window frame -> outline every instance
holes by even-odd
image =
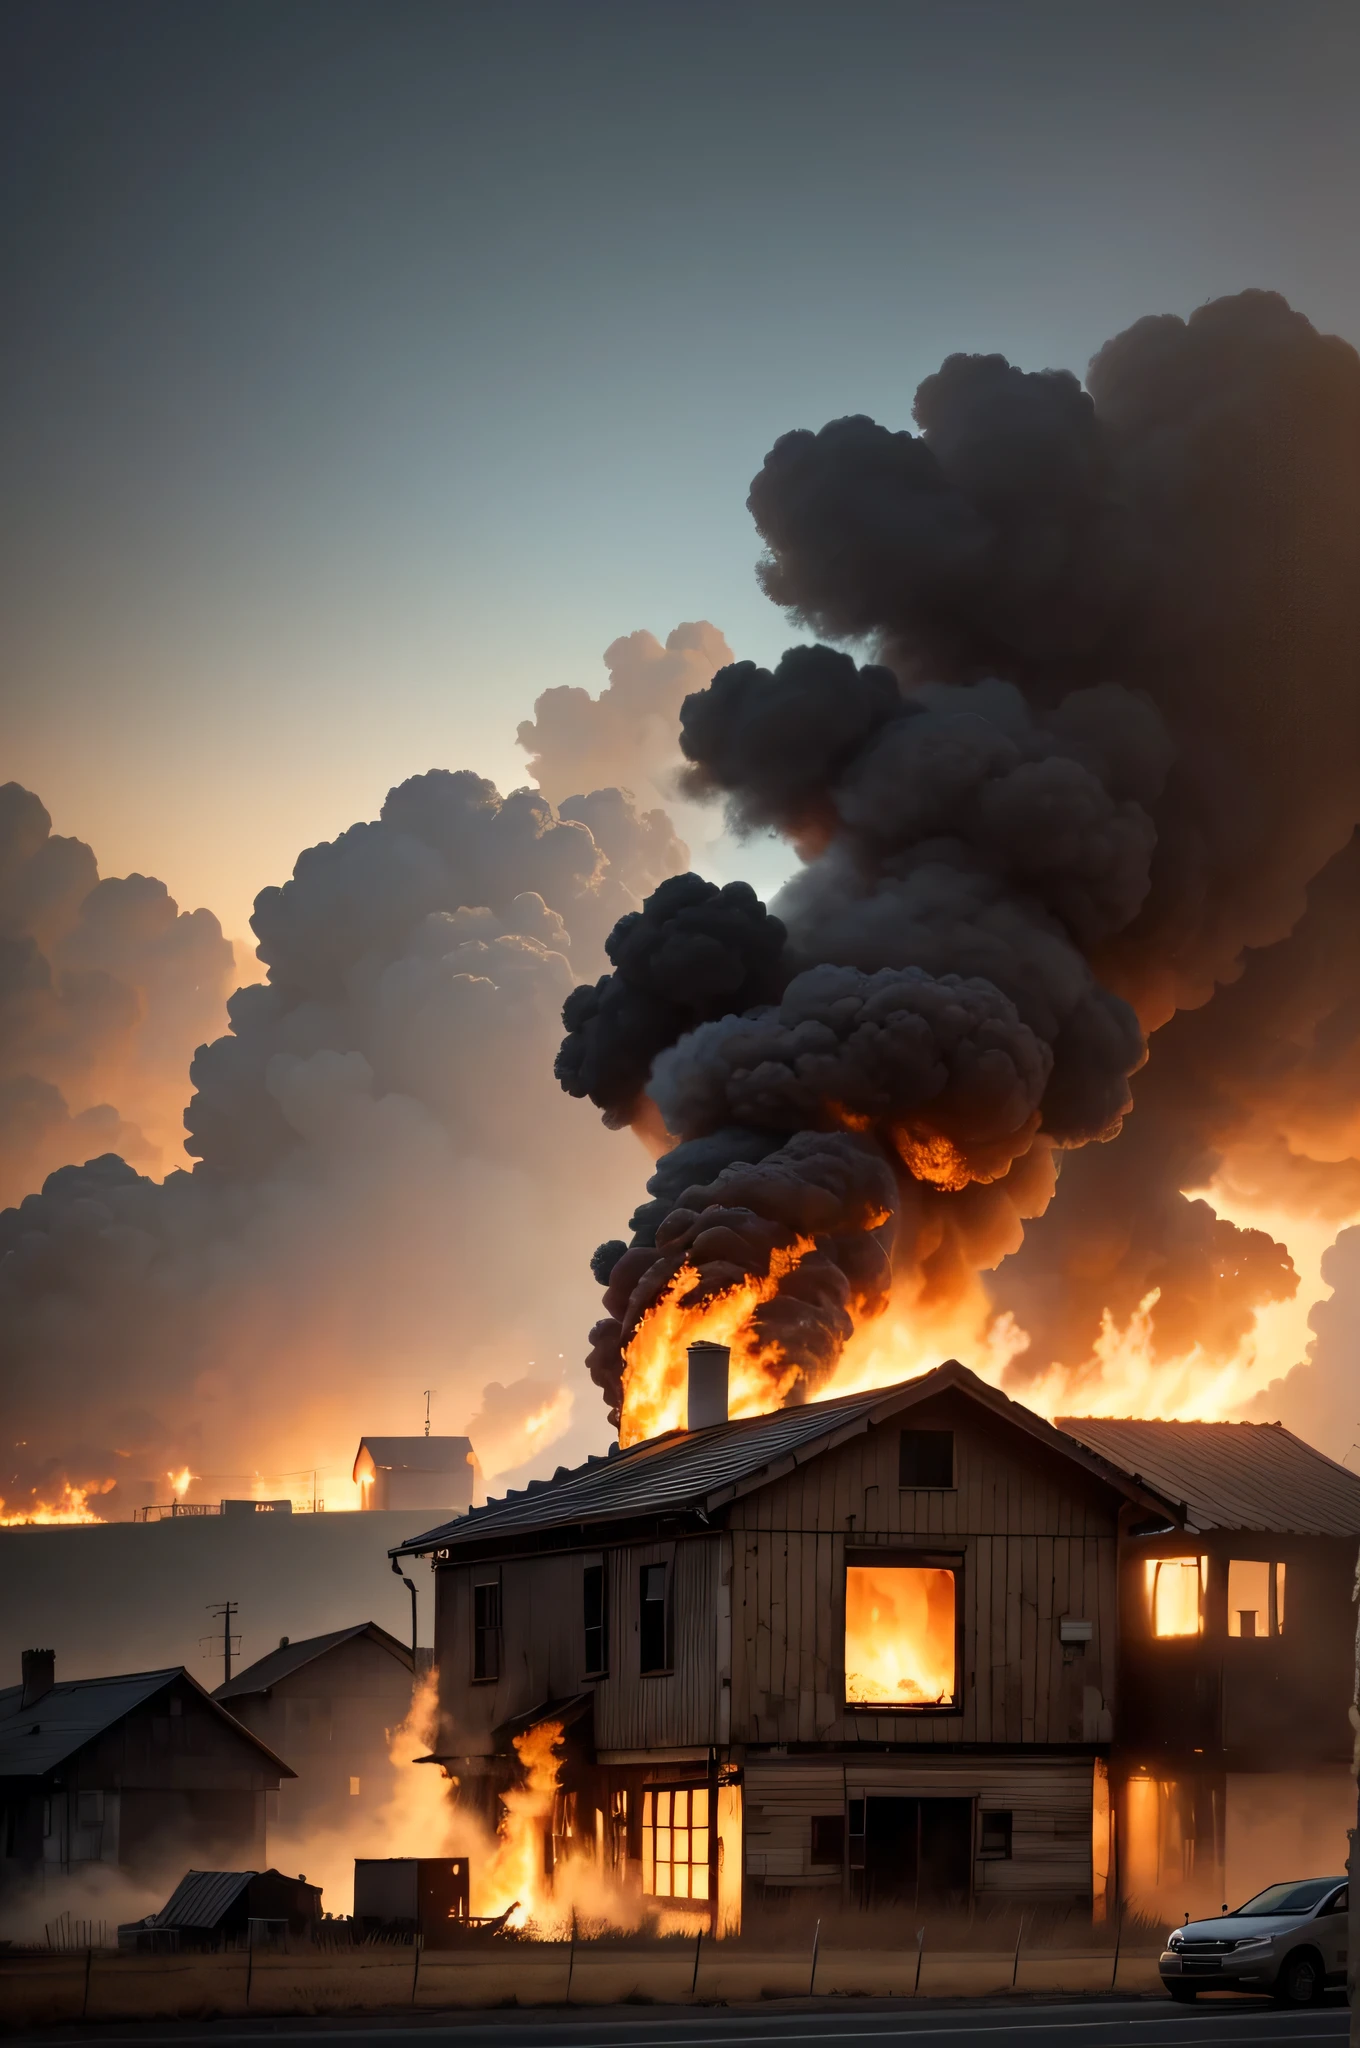
[[[1013,1861],[1014,1809],[982,1808],[979,1804],[978,1815],[977,1857],[979,1861]],[[1003,1847],[988,1846],[986,1842],[988,1821],[1003,1824],[993,1832],[1000,1832],[1003,1838]]]
[[[1285,1560],[1229,1556],[1226,1562],[1225,1598],[1228,1636],[1231,1641],[1279,1641],[1285,1633],[1284,1621],[1286,1602],[1287,1570]],[[1266,1574],[1266,1616],[1264,1629],[1248,1636],[1240,1628],[1240,1612],[1253,1610],[1234,1609],[1232,1591],[1232,1568],[1242,1565],[1260,1566]],[[1239,1625],[1233,1628],[1235,1614]]]
[[[1156,1552],[1142,1558],[1144,1624],[1148,1641],[1160,1643],[1178,1643],[1203,1642],[1208,1634],[1211,1561],[1207,1550]],[[1156,1594],[1157,1576],[1163,1567],[1172,1564],[1187,1567],[1193,1563],[1198,1565],[1198,1625],[1195,1631],[1160,1634],[1156,1626]]]
[[[927,1491],[934,1492],[957,1491],[957,1453],[956,1432],[952,1429],[903,1427],[899,1432],[898,1477],[899,1491]],[[945,1439],[948,1443],[949,1480],[924,1480],[906,1477],[908,1439]]]
[[[673,1558],[646,1561],[639,1567],[638,1586],[638,1657],[640,1678],[670,1675],[673,1671]],[[644,1660],[647,1637],[647,1618],[645,1610],[658,1604],[647,1596],[648,1573],[661,1571],[664,1590],[661,1599],[661,1663],[649,1663]]]
[[[919,1548],[896,1546],[888,1547],[846,1546],[840,1584],[841,1695],[844,1713],[855,1715],[886,1715],[893,1716],[960,1715],[964,1712],[966,1691],[964,1611],[967,1582],[965,1572],[966,1552]],[[846,1697],[847,1678],[845,1649],[848,1570],[865,1567],[897,1569],[937,1569],[951,1571],[955,1582],[954,1690],[950,1699],[939,1702],[853,1702]]]
[[[471,1615],[472,1637],[471,1684],[493,1684],[499,1682],[503,1658],[504,1616],[502,1574],[499,1567],[494,1567],[494,1576],[473,1577],[471,1584]],[[479,1619],[479,1596],[494,1594],[494,1621]],[[494,1657],[488,1661],[487,1648],[490,1643],[494,1648]],[[483,1610],[492,1604],[489,1600],[481,1603]]]
[[[610,1668],[609,1595],[607,1566],[603,1557],[596,1556],[583,1559],[582,1577],[583,1677],[598,1678],[607,1676]],[[591,1586],[594,1575],[598,1575],[598,1616],[595,1622],[591,1621]],[[598,1639],[599,1657],[594,1662],[591,1657],[592,1635]]]
[[[716,1792],[708,1780],[696,1780],[643,1784],[640,1808],[641,1883],[643,1896],[681,1905],[713,1906],[716,1894]],[[675,1827],[673,1819],[665,1831],[673,1849],[675,1833],[684,1832],[691,1853],[682,1866],[692,1873],[697,1868],[704,1870],[706,1887],[703,1897],[696,1897],[692,1888],[686,1893],[656,1891],[655,1872],[659,1860],[673,1871],[677,1860],[673,1855],[665,1860],[656,1857],[657,1835],[661,1831],[659,1802],[663,1795],[670,1804],[667,1809],[673,1816],[675,1795],[686,1797],[688,1818],[682,1830]],[[694,1834],[700,1827],[707,1836],[704,1860],[696,1862],[692,1853]],[[703,1795],[707,1820],[697,1824],[693,1818],[693,1796]],[[647,1889],[651,1872],[651,1890]]]

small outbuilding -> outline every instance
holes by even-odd
[[[321,1888],[271,1869],[262,1871],[188,1870],[160,1912],[118,1927],[119,1948],[157,1951],[174,1948],[216,1948],[308,1934],[321,1919]]]
[[[462,1516],[472,1508],[477,1467],[472,1442],[465,1436],[362,1437],[351,1475],[361,1490],[361,1507],[366,1510],[434,1510]]]

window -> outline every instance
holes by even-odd
[[[848,1860],[851,1870],[863,1870],[865,1866],[865,1845],[866,1801],[862,1798],[848,1800]]]
[[[668,1634],[667,1568],[665,1564],[650,1564],[642,1567],[640,1589],[640,1670],[643,1674],[669,1670]]]
[[[844,1858],[845,1832],[845,1819],[843,1814],[813,1816],[811,1823],[811,1862],[815,1865],[842,1865]]]
[[[474,1641],[473,1674],[474,1682],[499,1678],[501,1659],[502,1616],[501,1583],[498,1578],[473,1586],[474,1618]]]
[[[1203,1625],[1203,1597],[1207,1560],[1202,1557],[1176,1557],[1145,1560],[1144,1567],[1152,1632],[1158,1638],[1185,1637],[1201,1634]]]
[[[1230,1637],[1252,1638],[1277,1635],[1283,1633],[1285,1565],[1234,1559],[1229,1561],[1228,1592],[1228,1632]]]
[[[851,1565],[846,1571],[845,1692],[847,1704],[904,1707],[931,1707],[952,1704],[956,1693],[956,1572],[947,1566]]]
[[[599,1676],[608,1670],[605,1569],[603,1563],[586,1563],[583,1574],[584,1639],[585,1673]]]
[[[952,1489],[954,1485],[954,1437],[952,1431],[907,1429],[901,1432],[899,1456],[899,1486],[906,1488],[929,1489]]]
[[[360,1777],[351,1775],[349,1778],[349,1790],[350,1796],[360,1796],[361,1790],[361,1781]]]
[[[705,1900],[709,1898],[710,1859],[709,1796],[707,1787],[645,1787],[643,1794],[642,1829],[643,1894],[666,1898]]]
[[[1012,1831],[1013,1817],[1011,1811],[983,1811],[980,1816],[979,1857],[985,1860],[1010,1860],[1012,1856]]]
[[[84,1828],[94,1827],[101,1824],[104,1818],[104,1796],[102,1791],[79,1791],[77,1795],[76,1824]]]

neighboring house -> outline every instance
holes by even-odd
[[[217,1688],[212,1697],[263,1743],[288,1755],[293,1767],[289,1782],[281,1787],[270,1818],[290,1831],[324,1818],[339,1823],[383,1805],[391,1791],[394,1774],[388,1751],[387,1734],[406,1718],[412,1701],[412,1650],[371,1621],[295,1643],[288,1640]]]
[[[395,1554],[433,1556],[441,1717],[437,1759],[489,1813],[516,1772],[513,1736],[547,1718],[564,1722],[567,1753],[545,1858],[588,1847],[644,1893],[701,1906],[720,1927],[736,1926],[745,1907],[797,1893],[936,1909],[990,1901],[1108,1904],[1114,1859],[1108,1769],[1117,1710],[1119,1555],[1133,1525],[1173,1526],[1178,1511],[1164,1495],[951,1362],[909,1383],[660,1437],[494,1502],[402,1546]]]
[[[1127,1540],[1121,1567],[1122,1662],[1116,1769],[1124,1888],[1130,1897],[1177,1913],[1239,1902],[1273,1878],[1342,1870],[1355,1809],[1348,1710],[1353,1693],[1354,1621],[1351,1596],[1360,1526],[1360,1479],[1275,1424],[1084,1419],[1063,1419],[1063,1430],[1176,1502],[1183,1527]]]
[[[182,1668],[58,1683],[51,1651],[24,1652],[22,1685],[0,1691],[0,1883],[67,1874],[94,1865],[115,1866],[147,1877],[204,1858],[259,1866],[265,1862],[267,1795],[293,1774],[271,1748],[232,1717]]]
[[[361,1489],[360,1507],[366,1510],[408,1510],[463,1514],[472,1508],[477,1467],[471,1440],[463,1436],[367,1437],[362,1437],[351,1476]]]

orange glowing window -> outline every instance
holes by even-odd
[[[924,1707],[952,1704],[956,1695],[956,1572],[949,1567],[852,1564],[847,1567],[845,1644],[846,1702],[851,1705]]]
[[[1230,1637],[1259,1638],[1283,1633],[1285,1564],[1233,1559],[1229,1563],[1228,1596],[1228,1632]]]
[[[1203,1633],[1203,1598],[1207,1561],[1203,1556],[1147,1559],[1144,1566],[1152,1633],[1159,1638],[1187,1637]]]
[[[644,1894],[665,1898],[707,1901],[710,1895],[710,1852],[709,1793],[706,1786],[650,1787],[644,1788],[642,1823],[642,1887]]]

